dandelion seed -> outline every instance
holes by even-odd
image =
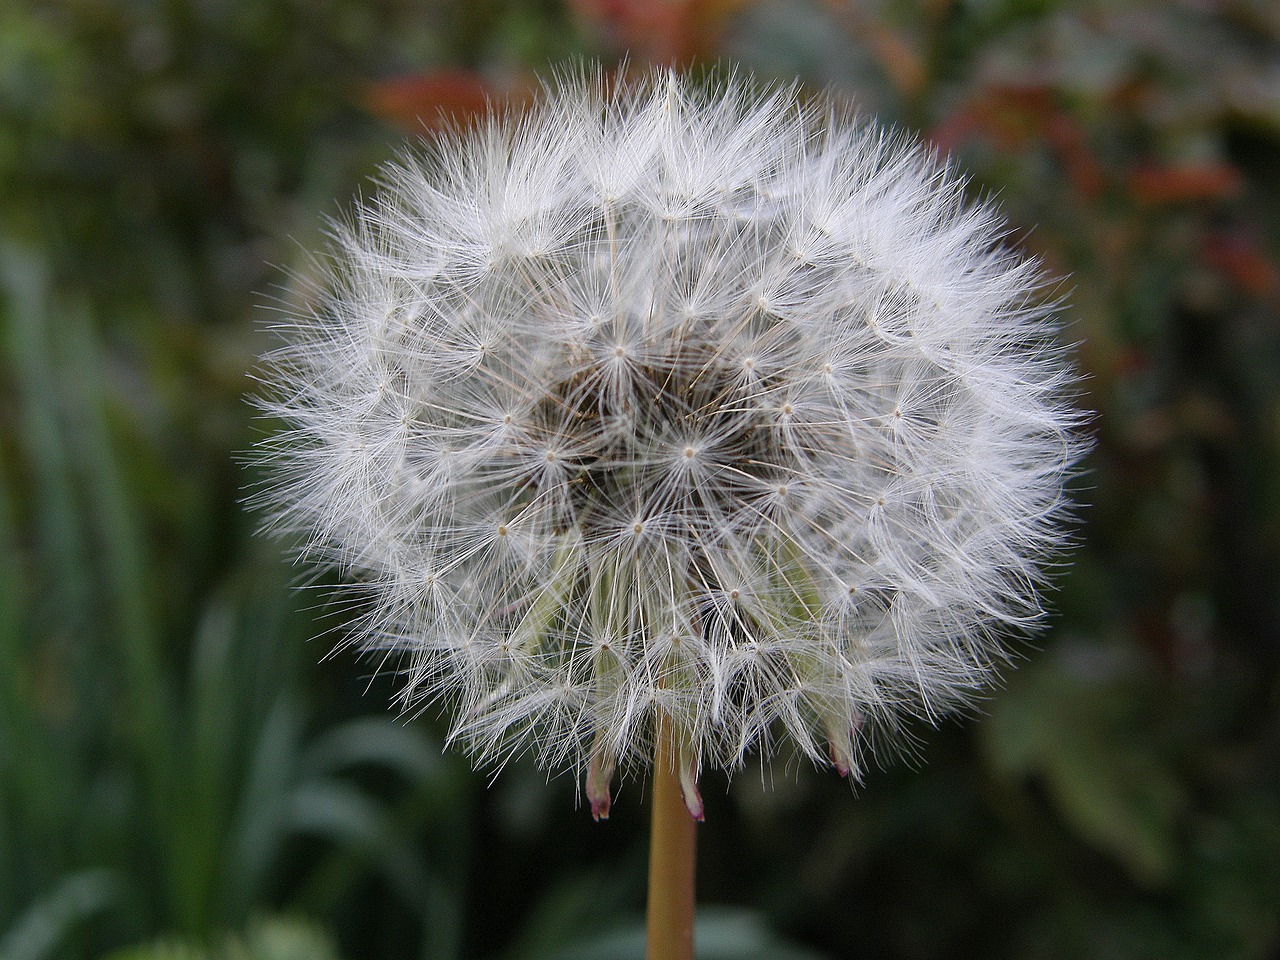
[[[594,813],[607,815],[614,773],[651,764],[657,729],[669,723],[689,809],[700,809],[696,780],[701,768],[736,769],[750,752],[784,743],[857,779],[870,731],[895,728],[905,713],[933,719],[972,700],[1002,659],[999,635],[1035,624],[1043,564],[1062,543],[1063,483],[1080,454],[1068,392],[1074,377],[1056,343],[1054,313],[1037,299],[1041,268],[1001,245],[1005,227],[990,205],[965,201],[960,178],[917,145],[852,118],[834,103],[732,79],[704,86],[658,71],[642,83],[606,92],[589,77],[564,77],[526,117],[494,115],[386,168],[381,192],[340,227],[316,313],[283,326],[284,344],[268,358],[269,411],[289,427],[263,447],[275,480],[263,497],[278,528],[301,533],[307,556],[360,578],[372,603],[360,640],[371,652],[402,657],[407,708],[444,705],[454,741],[491,764],[529,750],[544,767],[582,772]]]

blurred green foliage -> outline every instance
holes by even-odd
[[[211,947],[165,942],[143,947],[130,948],[112,953],[106,960],[339,960],[339,956],[323,931],[302,922],[274,919],[270,921],[254,923],[243,938],[233,937]]]
[[[700,941],[704,957],[1268,958],[1280,951],[1280,189],[1280,13],[1266,0],[1155,4],[937,0],[924,4],[787,0],[485,2],[238,0],[67,1],[0,8],[0,958],[202,958],[621,958],[640,955],[646,817],[640,784],[625,785],[609,825],[592,825],[567,784],[516,762],[490,785],[439,747],[439,723],[426,716],[405,726],[386,711],[387,687],[346,654],[315,664],[342,636],[345,612],[289,585],[296,572],[239,505],[255,478],[240,462],[260,429],[243,399],[275,305],[299,302],[324,226],[411,128],[527,86],[530,73],[563,56],[733,59],[761,73],[831,85],[959,155],[978,192],[997,192],[1021,243],[1061,274],[1098,446],[1080,483],[1080,544],[1059,574],[1052,630],[974,721],[919,733],[922,765],[892,765],[853,796],[835,777],[783,765],[705,786],[709,823],[702,829]]]

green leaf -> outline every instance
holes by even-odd
[[[787,943],[769,929],[757,913],[749,911],[715,907],[699,909],[695,925],[695,947],[698,960],[822,960],[822,955]],[[546,955],[546,960],[599,960],[643,960],[645,953],[645,931],[641,924],[633,924],[580,942],[552,955]],[[518,960],[534,960],[523,956]],[[543,955],[533,955],[542,960]]]
[[[319,927],[303,921],[278,918],[257,923],[243,937],[231,938],[214,947],[182,942],[159,942],[144,946],[133,947],[110,954],[105,960],[339,960],[339,955],[330,937]]]
[[[120,888],[115,874],[107,870],[87,870],[69,875],[49,893],[39,899],[22,914],[0,940],[0,956],[7,960],[42,960],[59,956],[66,940],[80,923],[110,908],[119,898]]]
[[[331,939],[317,926],[297,920],[275,919],[261,924],[251,930],[246,940],[248,960],[338,960],[338,953]]]
[[[394,771],[414,782],[426,780],[441,773],[440,751],[431,747],[424,737],[414,729],[381,717],[369,717],[349,721],[320,735],[306,750],[301,762],[301,769],[306,776],[323,777],[365,764],[380,766]]]
[[[335,780],[314,780],[300,785],[294,795],[289,813],[288,825],[294,832],[314,835],[330,841],[336,846],[364,854],[370,861],[379,865],[395,891],[408,903],[418,904],[425,895],[428,885],[426,874],[414,850],[410,849],[382,805],[370,795],[349,784]]]
[[[1166,760],[1160,759],[1154,732],[1131,717],[1134,704],[1143,700],[1134,665],[1115,661],[1104,648],[1060,648],[1057,655],[1021,671],[1004,693],[994,699],[981,731],[984,754],[991,769],[1001,778],[1016,781],[1039,779],[1059,815],[1080,839],[1116,860],[1139,882],[1154,886],[1169,882],[1178,858],[1177,827],[1188,799]]]
[[[269,873],[282,849],[287,832],[287,814],[296,777],[302,737],[302,722],[297,708],[290,698],[281,695],[273,704],[252,748],[248,777],[242,793],[227,845],[229,875],[236,878],[235,886],[227,892],[230,897],[229,914],[241,918],[263,893]]]

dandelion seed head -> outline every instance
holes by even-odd
[[[299,534],[305,555],[357,578],[371,603],[358,639],[365,648],[401,664],[409,710],[440,703],[451,718],[451,738],[487,763],[530,750],[545,767],[583,770],[595,806],[616,769],[648,764],[658,710],[668,714],[694,766],[735,769],[750,752],[787,744],[856,778],[868,740],[912,714],[932,719],[973,699],[1005,656],[999,637],[1036,625],[1045,562],[1062,543],[1063,485],[1080,454],[1071,383],[1039,266],[1003,246],[1004,224],[990,205],[966,200],[960,178],[920,146],[853,117],[833,102],[732,77],[705,85],[659,70],[640,83],[608,90],[590,75],[563,76],[527,115],[495,114],[386,168],[379,193],[338,228],[314,315],[293,318],[267,362],[265,409],[287,425],[262,447],[274,478],[262,497],[277,528]]]

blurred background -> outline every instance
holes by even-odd
[[[881,958],[1273,958],[1280,955],[1280,8],[1268,0],[1187,0],[1154,4],[1052,0],[378,0],[80,0],[43,4],[0,4],[0,958],[139,960],[623,960],[640,955],[647,826],[643,784],[624,784],[609,823],[594,825],[570,781],[516,763],[492,784],[442,747],[438,717],[403,723],[387,710],[389,686],[349,653],[322,660],[344,631],[341,615],[291,587],[300,578],[281,545],[262,539],[240,502],[255,477],[243,459],[263,430],[244,399],[273,303],[297,301],[328,217],[368,190],[377,164],[442,118],[529,93],[535,72],[571,56],[634,64],[730,60],[763,75],[828,87],[959,156],[976,193],[997,194],[1018,242],[1062,277],[1097,444],[1075,494],[1083,503],[1077,549],[1057,577],[1052,626],[973,719],[919,732],[918,760],[873,770],[856,794],[832,773],[785,762],[704,783],[708,822],[700,830],[700,956],[707,960]]]

